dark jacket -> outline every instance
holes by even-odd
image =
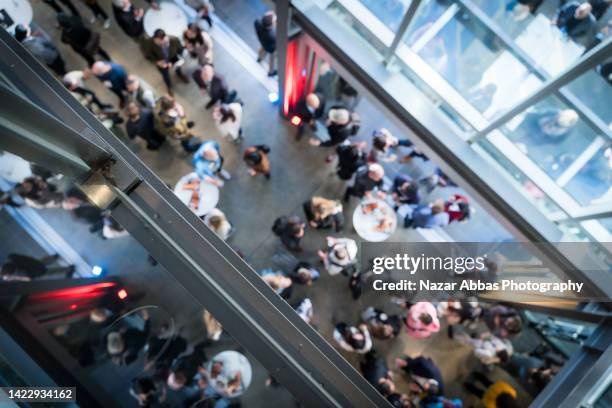
[[[85,51],[86,47],[92,36],[92,31],[83,25],[81,19],[75,16],[67,16],[60,19],[60,24],[63,28],[61,34],[61,41],[69,45],[76,50],[81,50]]]
[[[356,175],[354,184],[352,188],[355,196],[362,198],[365,194],[365,193],[373,190],[378,187],[380,190],[383,185],[383,179],[376,181],[370,178],[368,172],[368,168],[364,166],[362,169],[359,169]]]
[[[323,95],[319,93],[317,93],[320,103],[319,107],[313,112],[310,111],[307,106],[305,97],[299,100],[296,105],[294,109],[294,114],[301,118],[303,122],[309,122],[321,118],[325,112],[325,99]]]
[[[35,258],[29,256],[18,254],[12,253],[7,256],[7,261],[11,263],[15,266],[16,270],[15,275],[22,276],[26,276],[32,279],[37,278],[45,274],[47,270],[47,268],[44,263]]]
[[[212,79],[208,88],[204,82],[201,77],[201,69],[196,69],[193,74],[193,78],[199,88],[206,91],[211,99],[209,105],[211,106],[218,102],[226,103],[230,103],[230,92],[227,84],[222,76],[218,74],[215,74]]]
[[[358,169],[366,163],[366,154],[355,145],[341,145],[336,148],[336,152],[338,155],[337,173],[340,178],[344,180],[349,180]]]
[[[367,381],[375,387],[378,387],[380,380],[384,378],[388,378],[388,374],[389,370],[386,362],[383,358],[377,357],[371,352],[366,354],[364,360],[360,362],[360,367],[362,374]]]
[[[155,63],[155,62],[163,60],[166,61],[173,61],[177,59],[181,54],[183,50],[180,40],[176,37],[172,36],[168,36],[169,40],[168,53],[167,59],[164,55],[162,48],[156,44],[152,37],[146,40],[143,45],[144,54],[147,59]]]
[[[591,14],[583,19],[579,20],[574,17],[574,13],[580,4],[575,1],[571,1],[560,8],[557,18],[557,26],[566,32],[570,37],[575,38],[587,33],[593,29],[596,22],[595,17]]]
[[[113,12],[117,23],[125,33],[129,36],[133,38],[138,38],[143,34],[144,30],[143,23],[142,19],[136,19],[134,6],[132,6],[126,11],[119,7],[113,5]]]
[[[403,174],[399,174],[401,175],[396,176],[393,182],[392,192],[397,194],[398,198],[398,202],[401,204],[418,204],[420,201],[420,195],[418,190],[405,192],[400,190],[400,187],[407,182],[413,183],[412,177]]]
[[[151,110],[142,108],[138,120],[134,121],[128,119],[126,123],[126,128],[127,134],[130,139],[133,139],[138,136],[144,139],[147,143],[147,148],[151,150],[159,148],[165,138],[155,130],[154,123],[154,116]]]
[[[255,31],[261,45],[264,50],[269,53],[274,53],[276,49],[276,30],[273,26],[267,27],[263,24],[261,19],[257,19],[254,23]]]
[[[349,138],[353,133],[353,127],[351,122],[344,125],[341,125],[333,123],[328,126],[327,128],[330,139],[320,144],[320,146],[327,147],[336,146],[340,144]]]
[[[444,395],[444,385],[441,372],[434,362],[429,358],[420,356],[415,358],[405,357],[404,359],[408,365],[402,368],[405,373],[409,375],[415,375],[423,378],[435,380],[438,384],[439,395]]]

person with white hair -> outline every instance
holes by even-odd
[[[123,108],[127,101],[127,95],[126,97],[127,89],[126,84],[128,76],[127,70],[121,65],[116,63],[105,61],[97,61],[92,65],[90,70],[86,70],[84,80],[88,77],[90,72],[96,77],[119,98],[121,108]]]
[[[319,250],[317,253],[329,274],[332,276],[345,272],[346,273],[357,264],[357,256],[358,248],[356,243],[353,239],[347,238],[336,238],[330,236],[326,238],[327,246],[326,250]]]
[[[323,142],[320,139],[312,138],[309,143],[314,146],[329,147],[336,146],[342,144],[351,136],[355,135],[359,129],[359,125],[355,119],[356,115],[343,106],[336,105],[330,108],[328,112],[328,118],[326,122],[326,125],[330,139]]]
[[[131,326],[127,324],[123,327],[114,329],[107,334],[105,339],[107,352],[111,358],[114,364],[121,365],[126,365],[130,364],[136,360],[140,351],[144,348],[150,333],[151,327],[149,315],[145,308],[139,313],[144,321],[144,325],[142,329]]]
[[[220,145],[215,141],[207,141],[202,143],[193,156],[193,164],[195,172],[197,173],[201,180],[217,185],[219,187],[223,186],[223,181],[218,177],[220,176],[226,179],[230,179],[231,175],[222,168],[224,160],[220,152]]]
[[[65,74],[62,81],[65,87],[72,93],[78,95],[77,99],[85,98],[90,104],[94,104],[99,110],[108,110],[112,109],[112,105],[100,101],[95,92],[88,88],[84,83],[85,73],[80,70],[74,70]]]
[[[383,167],[377,163],[371,163],[370,165],[364,166],[358,170],[355,176],[355,180],[353,185],[348,187],[344,195],[344,201],[347,203],[352,195],[361,199],[362,197],[370,198],[375,189],[381,198],[385,196],[385,193],[383,189],[384,177],[385,173]]]
[[[556,17],[553,22],[563,33],[568,35],[570,38],[575,39],[584,35],[587,35],[595,28],[596,20],[592,13],[593,6],[587,1],[580,2],[578,1],[570,1],[565,4],[559,9]]]

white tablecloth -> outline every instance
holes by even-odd
[[[143,22],[144,29],[148,36],[152,37],[156,29],[162,29],[169,35],[182,39],[183,32],[187,29],[188,22],[185,13],[176,5],[170,2],[161,2],[158,11],[150,7],[145,14]]]
[[[355,209],[353,216],[353,225],[358,235],[367,241],[374,242],[379,242],[384,241],[390,237],[395,231],[397,227],[397,217],[393,209],[386,201],[376,198],[363,200]],[[376,226],[385,218],[392,222],[390,226],[386,231],[377,231]],[[364,206],[375,202],[378,206],[374,211],[364,214],[363,210]]]
[[[10,17],[13,21],[13,24],[6,29],[11,33],[15,32],[14,31],[14,27],[19,24],[26,26],[30,25],[33,18],[33,11],[31,6],[28,0],[0,0],[0,10],[4,10]]]
[[[180,200],[193,210],[200,217],[208,213],[215,208],[219,200],[219,190],[217,186],[207,182],[201,181],[196,173],[192,172],[182,177],[177,183],[174,189],[174,193],[178,196]],[[184,186],[189,183],[199,183],[199,187],[198,191],[199,197],[198,208],[192,208],[191,204],[194,191],[190,189],[185,189]]]
[[[209,378],[210,385],[223,395],[226,395],[226,391],[227,383],[233,379],[238,371],[241,373],[241,382],[242,386],[238,391],[226,396],[233,397],[237,397],[244,393],[251,383],[252,377],[252,366],[246,357],[242,353],[230,350],[228,351],[224,351],[214,356],[207,365],[207,370],[210,374],[213,362],[220,362],[223,364],[223,368],[220,374],[215,379]]]

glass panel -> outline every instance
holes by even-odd
[[[326,11],[338,22],[358,34],[359,41],[374,52],[382,55],[386,48],[383,41],[376,34],[380,35],[382,33],[376,31],[372,24],[368,24],[368,21],[363,21],[357,18],[353,13],[346,9],[342,3],[338,1],[334,1],[327,7]],[[387,32],[388,36],[392,36],[391,32]]]
[[[491,143],[487,140],[480,140],[476,146],[483,150],[477,149],[481,154],[490,159],[495,165],[500,167],[516,184],[517,189],[522,192],[527,197],[545,214],[550,214],[562,211],[545,193],[534,184],[524,172],[515,165],[501,152]]]
[[[596,204],[606,202],[612,202],[612,148],[608,147],[599,149],[596,153],[565,186],[565,190],[569,193],[582,205]]]
[[[404,40],[410,46],[414,44],[424,33],[430,29],[433,25],[445,12],[449,7],[450,2],[446,1],[430,0],[425,0],[420,5],[411,23]]]
[[[606,124],[612,123],[612,89],[610,75],[612,75],[612,60],[607,63],[599,66],[595,69],[588,71],[563,88],[570,91],[585,105]]]
[[[558,178],[594,140],[596,136],[595,132],[582,121],[577,112],[567,106],[554,96],[550,96],[542,101],[518,115],[504,127],[506,136],[525,154],[547,174],[554,179]]]
[[[507,35],[513,38],[517,46],[525,53],[540,67],[553,77],[579,58],[583,53],[590,40],[587,36],[569,38],[553,23],[557,12],[558,2],[550,1],[544,1],[536,6],[526,6],[515,0],[504,2],[481,0],[473,0]]]
[[[598,219],[599,223],[611,234],[612,234],[612,217],[607,217],[609,218]]]
[[[394,32],[396,32],[398,28],[410,2],[409,0],[358,0],[381,21]]]
[[[502,47],[494,34],[483,24],[462,7],[454,7],[457,11],[426,44],[421,40],[413,44],[413,49],[469,102],[480,112],[489,118],[498,112],[504,110],[527,95],[541,83],[527,68],[509,52]],[[423,33],[423,38],[430,36],[439,23],[437,23],[427,32]],[[447,18],[451,9],[444,14]]]

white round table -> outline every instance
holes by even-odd
[[[187,29],[188,23],[187,17],[183,11],[176,5],[170,2],[160,2],[158,10],[151,8],[147,10],[144,16],[143,23],[144,29],[148,36],[152,37],[156,29],[162,29],[169,35],[182,39],[183,32]]]
[[[397,227],[397,217],[392,207],[385,200],[375,198],[365,199],[355,208],[353,215],[353,226],[360,237],[367,241],[374,242],[379,242],[384,241],[390,237],[395,231]],[[382,230],[379,227],[384,220],[389,224]]]
[[[33,18],[33,10],[28,0],[0,0],[0,12],[1,10],[4,18],[5,12],[13,22],[6,30],[13,34],[16,25],[21,24],[25,26],[29,26]]]
[[[219,191],[218,187],[210,183],[201,180],[194,171],[182,177],[175,186],[174,191],[181,201],[191,209],[200,217],[205,215],[215,208],[219,200]]]
[[[250,385],[252,378],[252,367],[245,355],[235,351],[230,350],[221,352],[214,356],[206,365],[206,369],[209,374],[208,379],[209,383],[216,391],[225,396],[232,398],[242,395]],[[232,393],[228,395],[227,390],[228,383],[235,377],[239,371],[241,375],[241,387]],[[214,379],[210,375],[212,367],[214,362],[219,362],[223,365],[220,373]]]

